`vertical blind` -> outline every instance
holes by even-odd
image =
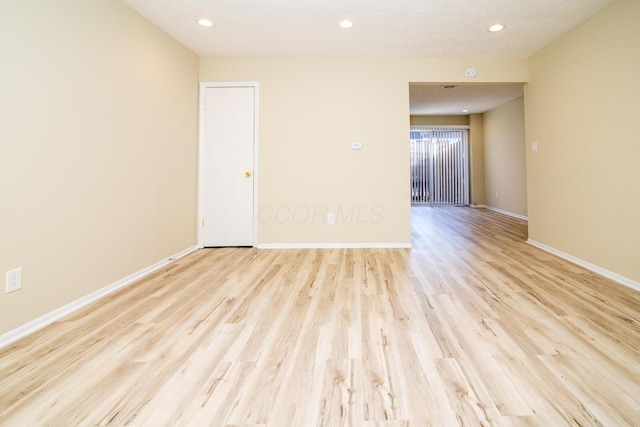
[[[422,129],[414,129],[410,130],[411,152],[411,195],[412,205],[457,205],[461,206],[469,204],[468,168],[467,154],[468,148],[467,139],[468,129],[427,128]]]

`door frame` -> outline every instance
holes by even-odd
[[[254,125],[253,166],[253,241],[252,246],[257,247],[257,238],[258,214],[257,210],[258,202],[258,144],[259,90],[259,82],[200,82],[199,99],[199,126],[198,171],[198,187],[197,196],[198,200],[196,224],[197,228],[197,246],[199,249],[204,248],[204,233],[203,229],[205,192],[204,173],[205,126],[205,111],[206,89],[211,88],[246,87],[250,87],[254,89]]]

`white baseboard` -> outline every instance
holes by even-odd
[[[486,205],[482,204],[470,204],[469,207],[474,208],[486,208]]]
[[[256,247],[260,249],[324,249],[359,248],[363,249],[372,248],[412,248],[411,243],[280,243],[276,244],[268,243],[263,244],[258,244]]]
[[[194,246],[166,258],[154,264],[89,294],[65,305],[53,311],[24,324],[0,336],[0,348],[7,346],[47,326],[69,314],[103,297],[129,285],[143,277],[198,249]]]
[[[499,213],[509,216],[528,221],[528,217],[526,216],[511,212],[500,209],[490,206],[485,206],[486,209]]]
[[[640,283],[616,273],[588,262],[544,244],[528,238],[527,243],[538,248],[571,262],[607,278],[633,289],[640,291]]]

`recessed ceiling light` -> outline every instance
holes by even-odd
[[[499,24],[495,24],[489,27],[489,29],[490,32],[497,32],[502,31],[505,27],[505,25]]]
[[[204,27],[212,27],[215,25],[211,20],[207,19],[200,19],[196,22],[200,25]]]
[[[339,24],[340,27],[345,28],[351,28],[355,25],[354,24],[352,21],[348,20],[342,20]]]
[[[469,112],[469,110],[467,109],[463,109],[462,112],[465,113]]]

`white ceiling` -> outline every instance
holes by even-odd
[[[410,111],[412,115],[462,115],[476,113],[483,113],[523,95],[523,84],[510,84],[456,85],[452,88],[446,88],[442,85],[424,84],[411,84],[410,89]],[[465,109],[469,111],[463,113]]]
[[[610,0],[122,0],[127,4],[200,56],[415,56],[449,58],[527,58],[614,1]],[[486,29],[493,23],[506,24],[506,30],[492,34]],[[195,22],[201,18],[208,18],[216,23],[212,28],[201,27]],[[356,25],[350,29],[339,28],[338,23],[344,19],[351,19]]]

